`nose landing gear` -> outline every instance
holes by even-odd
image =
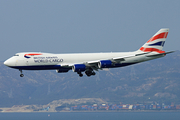
[[[20,77],[23,77],[24,75],[25,74],[20,74]]]
[[[20,77],[23,77],[24,75],[23,73],[22,75],[22,70],[18,70],[21,72]]]

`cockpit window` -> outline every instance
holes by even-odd
[[[13,55],[16,56],[20,56],[17,54]]]

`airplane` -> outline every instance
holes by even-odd
[[[81,77],[83,76],[82,72],[86,72],[85,73],[88,77],[96,74],[95,71],[112,68],[122,67],[154,59],[158,58],[163,57],[167,54],[174,52],[174,51],[167,52],[163,51],[162,50],[164,46],[165,41],[167,37],[169,30],[168,28],[164,28],[162,29],[161,29],[154,35],[139,49],[135,51],[131,52],[120,52],[98,53],[90,53],[58,54],[45,53],[37,52],[23,52],[15,54],[15,55],[4,62],[4,66],[5,65],[12,68],[19,69],[20,73],[20,77],[24,76],[22,72],[22,70],[56,70],[57,73],[65,73],[69,71],[70,70],[77,73]]]

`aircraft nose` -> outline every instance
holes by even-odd
[[[4,65],[9,66],[10,66],[10,61],[8,60],[7,59],[4,63]]]
[[[4,65],[9,66],[14,66],[15,64],[13,63],[15,62],[11,60],[13,59],[9,59],[5,61],[4,64]]]

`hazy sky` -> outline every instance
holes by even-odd
[[[4,61],[13,55],[18,52],[38,52],[61,53],[74,53],[79,52],[83,53],[88,52],[108,52],[129,51],[133,51],[138,49],[161,28],[170,28],[166,43],[163,49],[167,51],[174,50],[179,50],[180,42],[180,0],[28,0],[0,0],[0,61]]]

